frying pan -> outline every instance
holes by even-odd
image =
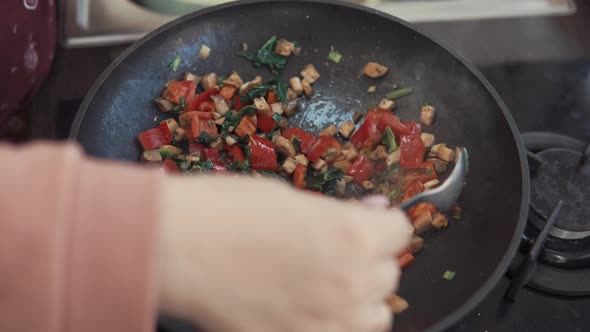
[[[290,58],[282,76],[284,82],[308,63],[313,63],[321,73],[321,79],[314,85],[315,95],[303,103],[301,112],[289,120],[291,124],[315,132],[331,123],[339,124],[352,118],[353,114],[379,102],[380,98],[396,84],[415,88],[414,94],[398,100],[397,115],[406,120],[418,118],[421,104],[428,102],[437,107],[437,121],[428,131],[450,146],[464,145],[470,152],[470,172],[460,202],[465,214],[460,221],[452,221],[448,229],[427,234],[424,249],[418,255],[415,263],[404,269],[399,294],[410,302],[410,308],[396,318],[394,331],[436,331],[448,328],[465,315],[491,290],[504,273],[516,250],[528,211],[529,186],[525,153],[515,124],[501,99],[480,73],[453,50],[442,46],[400,19],[357,5],[332,1],[271,1],[247,0],[204,9],[180,18],[154,31],[130,47],[107,68],[88,93],[79,110],[69,137],[80,142],[91,156],[137,162],[140,150],[136,137],[142,131],[155,126],[164,117],[152,102],[168,80],[180,78],[186,70],[201,74],[213,71],[224,75],[236,69],[245,80],[268,71],[263,68],[256,69],[246,60],[235,55],[244,41],[253,49],[273,35],[299,41],[304,49],[300,56]],[[392,69],[385,77],[375,80],[360,75],[360,70],[367,61],[376,61],[387,65]],[[339,65],[325,60],[332,46],[345,56]],[[203,42],[212,49],[211,57],[203,62],[196,57]],[[182,58],[178,72],[172,71],[168,65],[177,54]],[[451,282],[441,277],[446,270],[456,271],[456,276]],[[367,87],[377,84],[377,94],[367,94]]]

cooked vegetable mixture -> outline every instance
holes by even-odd
[[[225,78],[217,73],[208,73],[201,77],[187,72],[184,79],[169,81],[161,95],[155,102],[159,109],[170,116],[156,127],[140,133],[138,139],[143,149],[142,158],[145,162],[161,164],[166,172],[177,174],[240,172],[272,176],[290,181],[297,188],[353,200],[365,195],[377,193],[388,196],[393,206],[423,191],[439,185],[438,175],[446,171],[448,163],[454,160],[454,151],[442,143],[435,144],[435,135],[423,132],[423,128],[432,126],[437,111],[430,105],[425,105],[415,113],[420,122],[403,121],[394,114],[396,104],[394,100],[412,93],[412,88],[397,89],[387,94],[377,108],[370,109],[365,113],[356,113],[351,121],[330,125],[316,134],[297,127],[289,127],[286,118],[298,112],[298,98],[313,96],[313,85],[320,77],[320,73],[312,63],[302,69],[299,76],[291,77],[286,84],[281,81],[280,74],[290,56],[299,54],[301,48],[297,42],[272,37],[257,50],[247,52],[247,44],[239,54],[248,59],[257,67],[266,66],[276,77],[265,84],[260,75],[246,81],[235,71]],[[446,228],[449,220],[430,203],[419,203],[407,213],[415,228],[415,235],[410,245],[397,259],[402,268],[414,262],[414,254],[422,249],[424,240],[418,236],[430,229]],[[390,68],[375,62],[370,62],[362,70],[366,76],[376,78],[387,74]],[[408,303],[397,295],[388,300],[394,313],[407,309]],[[337,64],[342,56],[332,50],[328,57]],[[181,60],[177,56],[170,65],[172,70],[177,70]],[[460,218],[461,211],[458,205],[452,212],[452,218]],[[442,277],[448,280],[453,279],[455,272],[447,271]]]

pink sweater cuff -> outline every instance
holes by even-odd
[[[76,145],[37,144],[19,148],[0,145],[0,221],[0,275],[3,275],[0,291],[8,296],[0,297],[0,331],[47,331],[52,332],[97,331],[153,331],[156,310],[155,253],[159,212],[159,194],[163,176],[161,172],[123,164],[85,159]]]

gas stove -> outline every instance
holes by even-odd
[[[528,223],[522,237],[520,249],[507,274],[484,300],[468,315],[448,331],[532,331],[536,332],[573,331],[590,331],[590,261],[590,168],[590,96],[590,59],[573,61],[507,64],[480,68],[505,101],[518,125],[527,149],[531,180],[531,202]],[[72,119],[82,98],[75,98],[60,101],[57,122],[57,138],[66,138]],[[187,332],[196,330],[183,323],[166,319],[159,322],[158,330],[162,332]]]

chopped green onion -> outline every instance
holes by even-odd
[[[281,122],[282,121],[282,117],[281,115],[277,113],[273,113],[272,116],[272,118],[277,124]]]
[[[456,272],[448,270],[446,271],[445,271],[442,277],[444,279],[450,281],[455,277],[456,273]]]
[[[382,144],[389,147],[389,153],[391,153],[397,150],[398,149],[397,145],[395,141],[395,136],[392,131],[390,127],[386,127],[386,129],[382,135]]]
[[[369,93],[374,93],[376,92],[376,88],[378,87],[374,86],[370,86],[367,91]]]
[[[395,90],[387,94],[386,97],[387,99],[394,100],[399,98],[413,93],[413,88],[403,88],[401,89]]]
[[[174,71],[176,72],[178,70],[181,60],[180,56],[178,55],[177,54],[173,61],[170,62],[169,67]]]
[[[342,59],[342,55],[338,52],[333,50],[329,52],[327,59],[336,63],[339,63]]]

